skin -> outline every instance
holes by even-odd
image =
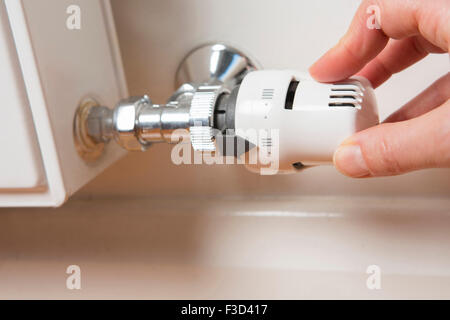
[[[318,60],[310,69],[311,75],[317,80],[323,82],[332,82],[341,80],[356,74],[368,78],[376,89],[394,74],[402,71],[431,53],[450,53],[450,0],[367,0],[362,2],[349,29],[339,43]],[[348,176],[358,178],[399,175],[408,172],[428,168],[450,168],[450,73],[448,72],[427,89],[387,118],[382,124],[357,133],[343,142],[334,155],[334,164],[339,171]],[[369,29],[366,24],[369,15],[366,10],[370,5],[377,5],[380,9],[380,29]],[[443,67],[443,73],[450,69],[448,65]]]

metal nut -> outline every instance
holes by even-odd
[[[144,151],[148,145],[140,140],[137,134],[137,119],[141,108],[152,105],[148,96],[139,96],[137,97],[131,97],[120,101],[114,112],[114,122],[115,139],[119,145],[128,150],[133,151]]]

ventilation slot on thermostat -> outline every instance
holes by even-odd
[[[363,99],[364,94],[361,88],[357,84],[345,83],[336,84],[332,85],[329,103],[329,107],[351,107],[355,108],[360,109]]]

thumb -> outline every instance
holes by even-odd
[[[360,132],[344,141],[334,154],[334,162],[337,169],[345,175],[356,178],[396,175],[419,169],[438,167],[450,167],[450,100],[448,100],[442,106],[417,118],[395,123],[386,123]]]

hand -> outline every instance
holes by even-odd
[[[430,53],[448,53],[450,49],[450,0],[370,0],[361,4],[348,31],[338,44],[317,61],[310,69],[310,73],[317,81],[332,82],[348,78],[356,73],[370,80],[374,87],[378,87],[395,73],[399,72],[422,59]],[[396,175],[415,170],[427,168],[450,167],[450,72],[446,74],[418,96],[387,118],[384,123],[356,134],[344,141],[335,153],[334,161],[336,168],[344,174],[355,178]],[[378,6],[381,30],[367,28],[367,20],[370,16],[367,12],[367,8],[372,5]],[[444,72],[449,70],[448,66],[443,66]]]

